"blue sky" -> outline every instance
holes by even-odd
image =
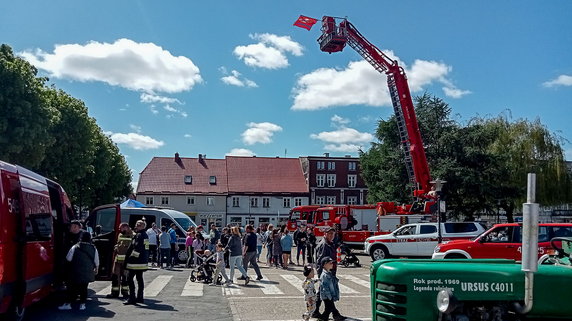
[[[413,96],[426,91],[447,101],[459,121],[465,122],[474,116],[494,116],[509,111],[513,118],[540,119],[551,130],[572,142],[572,18],[572,1],[222,1],[77,1],[36,1],[4,2],[0,11],[0,41],[37,66],[41,75],[49,76],[51,83],[85,102],[90,113],[119,146],[134,174],[134,181],[153,156],[171,156],[178,152],[185,157],[196,157],[199,153],[211,158],[223,158],[226,154],[292,157],[329,153],[334,156],[357,155],[357,147],[368,148],[378,119],[388,117],[392,114],[384,78],[348,47],[341,53],[329,55],[320,51],[316,42],[320,34],[319,24],[309,31],[291,25],[300,14],[316,18],[326,15],[347,17],[368,40],[395,58],[406,68]],[[566,143],[567,159],[572,160],[572,144]]]

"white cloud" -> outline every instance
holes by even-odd
[[[173,103],[181,104],[183,103],[179,100],[175,98],[168,97],[150,94],[146,93],[142,93],[140,96],[140,101],[143,103],[149,103],[149,104],[154,103],[175,104]]]
[[[150,105],[150,107],[149,108],[152,113],[156,115],[156,114],[160,113],[159,112],[156,107],[155,105]]]
[[[156,149],[164,145],[164,141],[159,141],[148,136],[146,136],[136,133],[116,133],[106,132],[115,143],[120,144],[125,144],[132,148],[136,150],[143,150]]]
[[[166,92],[170,93],[186,91],[192,89],[195,84],[203,82],[199,69],[189,58],[182,56],[174,56],[168,51],[153,43],[138,43],[129,39],[120,39],[112,43],[89,42],[85,45],[75,44],[56,45],[53,53],[48,53],[38,49],[34,52],[27,51],[20,54],[38,68],[45,70],[53,77],[71,79],[84,82],[91,81],[99,81],[107,83],[113,86],[120,86],[131,90],[151,92]]]
[[[330,120],[332,121],[332,125],[333,127],[342,126],[347,124],[351,122],[350,120],[337,115],[336,113]]]
[[[254,87],[258,87],[258,85],[253,81],[249,79],[242,77],[240,77],[241,73],[235,70],[232,70],[230,75],[225,76],[220,79],[226,84],[241,87],[248,87],[252,88]],[[220,70],[226,70],[224,69],[220,68],[222,69]]]
[[[185,138],[189,139],[193,137],[192,136],[191,134],[185,134],[184,137]]]
[[[332,144],[328,144],[324,146],[324,150],[335,152],[341,152],[356,153],[361,149],[363,149],[363,146],[354,144],[338,144],[340,145]]]
[[[265,33],[263,34],[255,34],[249,36],[254,40],[258,40],[258,43],[245,46],[236,46],[233,52],[238,59],[243,60],[246,65],[254,67],[258,67],[270,69],[286,68],[289,64],[287,56],[286,58],[286,53],[292,54],[295,56],[302,56],[303,47],[298,43],[294,41],[288,36],[279,36],[272,34]]]
[[[177,112],[179,111],[175,108],[169,105],[165,105],[164,104],[163,109],[170,112]]]
[[[349,62],[345,69],[321,68],[301,76],[293,89],[294,102],[291,109],[296,110],[316,110],[339,106],[356,105],[360,104],[371,106],[391,106],[391,99],[387,87],[385,74],[380,73],[364,60]],[[446,77],[452,68],[444,63],[416,59],[410,68],[401,62],[400,63],[406,70],[410,90],[414,92],[421,91],[426,86],[436,82],[444,83],[451,94],[461,96],[470,92],[456,89]],[[399,61],[391,51],[385,51],[388,55]]]
[[[462,90],[455,87],[443,87],[442,89],[444,92],[446,96],[453,98],[460,98],[466,95],[471,93],[471,91],[467,90]]]
[[[137,191],[138,181],[132,181],[131,184],[133,191],[135,192]]]
[[[296,56],[303,56],[303,46],[300,44],[292,40],[290,36],[278,36],[274,34],[265,33],[259,34],[250,35],[251,39],[258,40],[262,43],[270,45],[274,47],[283,52],[288,52]]]
[[[369,133],[362,133],[352,128],[343,128],[338,130],[329,132],[322,132],[318,134],[312,134],[309,136],[313,139],[323,140],[324,142],[341,144],[354,143],[358,143],[369,142],[373,140],[373,135]]]
[[[140,133],[142,129],[142,128],[143,127],[132,124],[130,124],[129,127],[134,131],[137,133]]]
[[[544,81],[543,86],[547,87],[564,86],[572,86],[572,76],[566,75],[561,75],[556,78],[550,81],[545,82]]]
[[[246,125],[250,127],[242,133],[242,139],[244,143],[248,145],[252,145],[258,143],[267,144],[272,142],[272,136],[275,134],[273,133],[282,131],[282,127],[272,123],[266,122],[260,123],[256,123],[252,122]]]
[[[255,156],[255,153],[252,151],[248,149],[238,148],[234,148],[229,152],[224,155],[227,156]]]

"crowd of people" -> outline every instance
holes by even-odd
[[[318,243],[313,231],[302,224],[293,234],[284,226],[268,226],[255,228],[249,224],[243,230],[237,226],[226,226],[220,232],[214,223],[206,234],[203,226],[191,227],[186,233],[185,249],[187,254],[186,267],[194,268],[204,264],[212,264],[212,277],[206,279],[212,286],[221,285],[232,285],[236,268],[242,274],[236,279],[244,281],[244,286],[249,284],[248,268],[253,268],[256,275],[256,280],[262,280],[263,276],[259,265],[263,248],[267,248],[266,265],[270,267],[289,269],[291,265],[303,266],[304,281],[302,285],[307,310],[302,317],[308,321],[310,317],[328,321],[330,313],[336,321],[345,319],[335,307],[335,302],[339,300],[336,257],[339,244],[339,236],[333,228],[326,230],[324,238]],[[150,267],[171,269],[178,264],[177,226],[173,224],[159,228],[153,222],[148,229],[144,220],[138,220],[132,230],[128,223],[120,223],[119,228],[119,236],[114,247],[111,292],[107,297],[114,298],[122,296],[125,300],[124,304],[134,304],[143,303],[144,284],[143,273]],[[91,240],[91,235],[83,230],[81,222],[73,221],[70,227],[69,250],[66,257],[70,271],[75,271],[67,281],[67,293],[65,302],[58,309],[63,310],[71,310],[71,304],[79,298],[79,310],[85,310],[88,284],[95,280],[99,264],[99,255]],[[315,289],[318,280],[313,278],[319,276],[319,289]],[[325,310],[319,313],[322,302]],[[218,283],[220,278],[224,279],[224,283]],[[226,272],[227,267],[230,271],[228,277]]]

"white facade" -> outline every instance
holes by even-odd
[[[252,224],[257,227],[263,224],[271,224],[275,225],[283,224],[288,217],[290,209],[295,206],[305,205],[309,205],[309,198],[306,196],[287,196],[265,195],[229,195],[226,200],[227,208],[227,224],[239,224],[244,227],[247,224]]]

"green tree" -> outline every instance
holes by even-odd
[[[81,100],[74,98],[61,90],[53,88],[44,88],[42,95],[44,102],[59,114],[49,128],[49,134],[54,138],[55,142],[46,153],[46,156],[38,168],[38,172],[59,182],[66,190],[74,204],[79,200],[79,183],[88,173],[93,171],[94,154],[96,149],[95,136],[99,129],[94,119],[88,116],[88,109]]]
[[[11,48],[3,43],[0,47],[0,159],[33,169],[40,165],[46,154],[46,150],[53,144],[54,139],[48,131],[52,122],[56,120],[58,114],[42,101],[41,92],[47,78],[36,77],[37,69],[21,58],[15,57]]]

